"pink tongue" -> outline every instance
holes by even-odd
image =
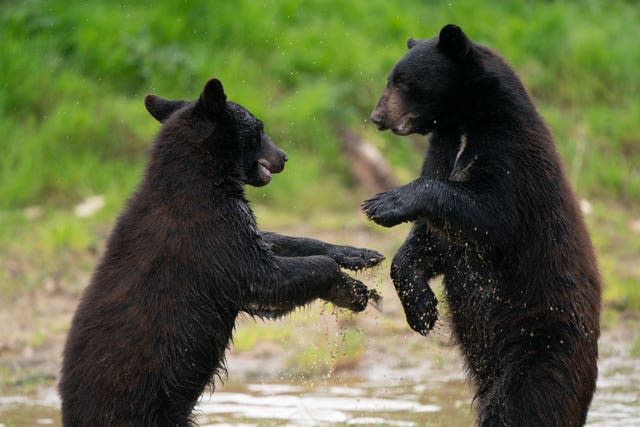
[[[260,175],[262,176],[263,180],[267,181],[271,179],[271,173],[264,165],[260,164],[259,165]]]

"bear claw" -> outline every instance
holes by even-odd
[[[387,227],[391,227],[401,223],[407,220],[403,216],[401,211],[398,207],[398,203],[397,198],[393,192],[389,191],[390,192],[381,193],[367,200],[362,203],[362,209],[369,219],[380,225]]]

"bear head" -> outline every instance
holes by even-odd
[[[268,184],[271,180],[271,174],[281,172],[288,158],[286,153],[275,145],[265,133],[263,123],[241,105],[228,101],[221,82],[217,79],[211,79],[206,84],[199,98],[195,101],[169,100],[150,94],[144,97],[145,105],[150,114],[164,125],[164,131],[177,136],[173,139],[185,144],[195,144],[205,147],[215,160],[218,167],[222,164],[232,165],[228,168],[219,168],[248,184],[257,187]]]
[[[394,67],[389,75],[386,87],[371,115],[372,122],[376,124],[379,130],[391,129],[396,135],[408,135],[413,133],[428,134],[440,124],[445,125],[446,121],[451,119],[463,95],[466,78],[465,73],[468,69],[468,57],[474,45],[458,26],[449,24],[442,29],[438,37],[421,40],[408,39],[407,43],[408,51]]]

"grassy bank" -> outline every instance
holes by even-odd
[[[82,287],[117,213],[139,179],[149,143],[158,126],[143,108],[142,96],[149,91],[167,97],[195,98],[208,77],[217,76],[223,81],[228,95],[263,119],[272,138],[289,153],[291,159],[284,174],[277,176],[272,185],[248,192],[259,215],[268,226],[307,221],[319,229],[364,224],[356,209],[366,194],[358,187],[340,150],[340,129],[351,128],[377,146],[391,163],[400,181],[407,181],[418,172],[421,154],[408,140],[376,132],[367,119],[392,65],[404,52],[406,38],[434,36],[446,22],[459,23],[472,39],[496,48],[515,66],[552,128],[571,179],[581,198],[592,200],[594,211],[588,218],[607,285],[606,298],[614,307],[640,309],[637,233],[630,224],[638,217],[640,200],[640,105],[632,94],[640,93],[637,66],[640,62],[640,10],[634,3],[625,1],[537,2],[506,1],[500,4],[454,1],[426,5],[421,1],[291,1],[180,2],[28,1],[7,3],[0,10],[0,130],[3,135],[0,174],[0,291],[6,296],[42,289],[51,280],[69,287]],[[105,206],[93,216],[78,219],[72,209],[91,195],[102,195]]]

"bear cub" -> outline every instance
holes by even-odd
[[[359,281],[342,272],[340,267],[356,270],[377,265],[384,257],[372,250],[330,244],[316,240],[261,232],[244,194],[243,185],[263,186],[269,183],[273,173],[281,172],[288,157],[265,134],[262,122],[239,104],[227,101],[221,81],[211,79],[196,102],[172,101],[149,95],[144,99],[147,110],[163,124],[154,142],[144,178],[117,221],[107,243],[107,247],[76,310],[65,346],[59,389],[62,400],[62,417],[64,426],[190,426],[192,409],[205,388],[224,366],[224,353],[230,342],[235,320],[240,312],[275,318],[319,298],[353,311],[363,311],[369,301],[380,297]]]
[[[575,196],[567,180],[551,134],[516,74],[497,53],[468,39],[459,27],[447,24],[435,38],[407,41],[408,51],[392,69],[385,88],[370,118],[380,130],[391,129],[396,135],[431,134],[420,177],[406,185],[375,196],[362,204],[367,217],[386,227],[409,221],[414,223],[409,235],[392,261],[391,276],[411,328],[426,335],[437,319],[436,299],[427,282],[442,274],[454,335],[461,348],[476,394],[479,426],[583,426],[596,384],[601,282],[591,242]]]

